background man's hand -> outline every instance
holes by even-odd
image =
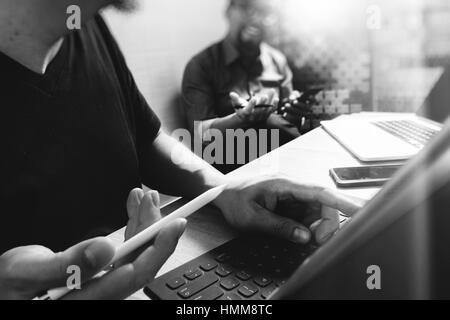
[[[180,219],[165,227],[159,234],[152,245],[145,249],[132,260],[120,264],[113,270],[102,277],[92,280],[90,279],[109,266],[116,250],[113,245],[107,238],[98,238],[83,242],[61,253],[55,253],[48,249],[40,246],[32,246],[13,249],[0,256],[0,299],[30,299],[43,294],[50,289],[66,286],[69,275],[67,271],[69,266],[76,266],[80,268],[82,281],[81,290],[76,290],[67,295],[64,299],[123,299],[145,286],[154,278],[158,271],[175,249],[179,238],[183,232],[186,224],[186,220]],[[137,189],[131,192],[127,204],[129,217],[129,221],[126,232],[126,239],[130,238],[161,218],[159,208],[159,195],[154,191],[144,194],[143,190]]]
[[[237,93],[233,92],[230,95],[233,106],[237,115],[242,121],[244,125],[251,126],[259,122],[265,121],[276,109],[279,103],[279,99],[276,95],[275,90],[271,90],[268,94],[264,94],[253,96],[249,102],[239,96]]]
[[[311,241],[313,236],[318,244],[323,244],[333,236],[339,228],[339,211],[350,216],[356,213],[361,208],[363,204],[336,192],[322,187],[302,184],[288,178],[265,178],[257,182],[239,183],[230,186],[214,203],[222,210],[225,217],[230,224],[240,229],[249,229],[264,232],[297,243],[307,243]]]

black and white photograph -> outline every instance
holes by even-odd
[[[0,0],[0,300],[129,300],[148,301],[150,308],[180,318],[265,318],[298,308],[289,301],[450,300],[450,71],[450,1],[441,0]]]

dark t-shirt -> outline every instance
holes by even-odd
[[[80,30],[65,37],[63,45],[44,75],[38,75],[0,52],[0,206],[1,210],[0,253],[18,246],[37,244],[47,246],[54,250],[62,250],[84,239],[108,233],[124,226],[127,222],[126,201],[129,192],[143,183],[143,170],[152,166],[148,163],[143,164],[143,159],[147,159],[146,151],[156,138],[161,126],[157,117],[149,107],[140,93],[117,45],[101,17],[97,16]]]

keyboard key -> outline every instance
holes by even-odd
[[[173,279],[166,284],[170,289],[175,290],[186,284],[186,280],[180,277],[178,277]]]
[[[192,298],[192,300],[205,301],[210,301],[215,300],[219,298],[224,295],[224,292],[219,288],[215,286],[211,286],[196,296]]]
[[[233,269],[231,267],[224,265],[222,265],[218,267],[216,271],[216,274],[222,277],[226,277],[232,273],[233,273]]]
[[[273,271],[274,275],[278,277],[284,274],[283,269],[279,268],[275,268]]]
[[[271,284],[271,285],[261,290],[261,297],[264,299],[268,299],[271,295],[277,288],[277,287],[275,284]]]
[[[227,253],[224,253],[220,254],[220,255],[216,257],[216,261],[220,262],[218,263],[223,263],[229,261],[231,259],[231,255],[230,255]]]
[[[431,129],[414,122],[407,120],[403,120],[401,121],[388,121],[374,122],[373,124],[383,130],[393,135],[418,148],[421,148],[428,143],[431,138],[438,133],[438,131]]]
[[[294,260],[296,259],[292,259],[292,258],[287,261],[287,266],[291,268],[294,267],[298,267],[298,263]]]
[[[241,269],[247,267],[248,265],[247,263],[241,260],[237,260],[239,261],[232,263],[233,265],[234,266],[239,269]]]
[[[195,295],[205,289],[209,287],[220,280],[219,279],[218,277],[211,274],[208,274],[187,285],[181,288],[181,289],[178,293],[179,296],[184,299],[187,299]]]
[[[286,284],[287,281],[285,280],[281,280],[276,282],[276,286],[279,287],[284,286],[282,285]]]
[[[190,270],[183,275],[187,278],[187,279],[192,281],[193,280],[202,276],[203,274],[203,272],[202,271],[198,269],[193,269],[195,270]]]
[[[275,255],[271,255],[270,258],[272,261],[276,261],[280,258],[279,257]]]
[[[259,276],[255,278],[254,281],[257,285],[263,288],[264,288],[270,285],[273,281],[267,277],[261,276]]]
[[[256,263],[256,268],[260,269],[261,270],[265,268],[265,264],[261,262],[257,262],[259,263]]]
[[[251,273],[245,270],[243,270],[239,272],[236,274],[236,278],[237,277],[241,280],[246,281],[252,278],[254,276]]]
[[[206,262],[204,263],[199,267],[206,272],[208,272],[215,269],[216,267],[217,269],[218,264],[215,262]]]
[[[238,300],[242,300],[242,298],[238,295],[234,293],[228,293],[230,294],[226,294],[219,299],[220,300],[225,300],[229,301]]]
[[[253,296],[257,293],[258,293],[259,289],[255,286],[251,284],[246,284],[239,288],[238,292],[242,295],[247,298],[249,298]]]
[[[240,283],[237,279],[233,277],[233,278],[226,279],[222,281],[220,285],[225,289],[229,291],[233,290],[234,289],[240,285]]]

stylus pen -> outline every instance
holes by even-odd
[[[162,219],[124,243],[117,249],[114,257],[110,265],[113,265],[133,252],[151,241],[155,237],[156,237],[160,230],[175,220],[188,217],[217,198],[225,189],[227,185],[223,185],[212,189],[206,192]],[[58,300],[72,291],[66,287],[58,288],[48,291],[46,295],[36,298],[38,300]],[[95,277],[98,277],[101,273]]]

